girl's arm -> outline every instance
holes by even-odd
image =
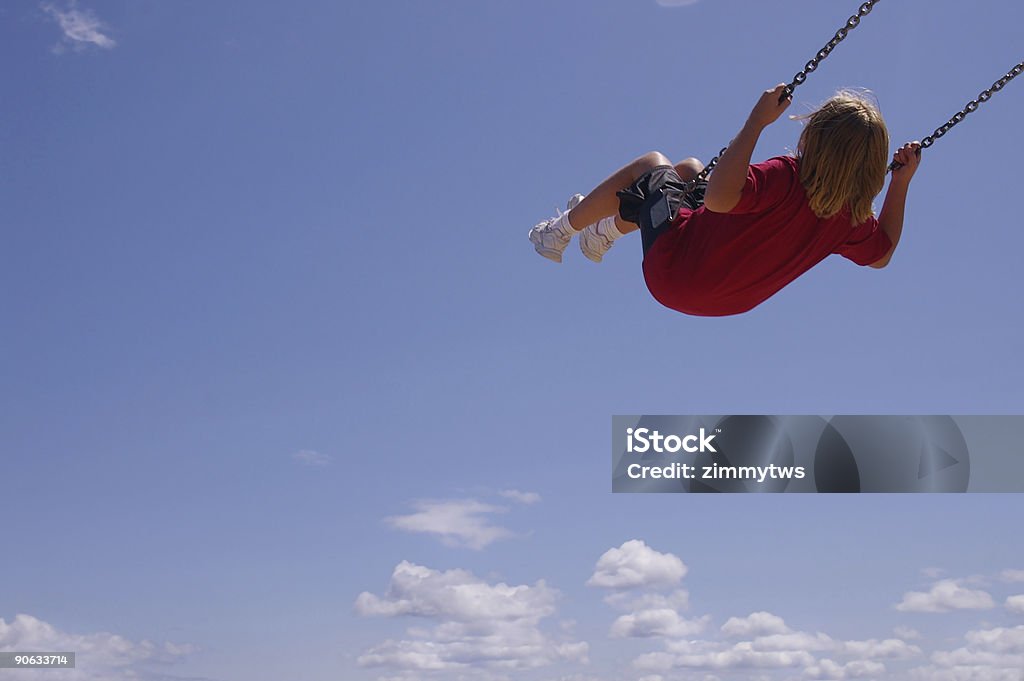
[[[889,263],[902,234],[906,200],[910,182],[920,163],[920,145],[917,141],[903,145],[894,155],[893,160],[902,165],[892,172],[892,176],[879,218],[879,226],[891,240],[892,246],[884,256],[869,266],[876,268],[883,268]]]
[[[747,172],[755,146],[763,129],[776,120],[788,107],[791,102],[791,96],[779,102],[786,85],[781,83],[773,89],[765,91],[751,113],[742,129],[720,158],[708,182],[704,203],[707,209],[719,213],[726,213],[733,209],[740,200],[747,176]]]

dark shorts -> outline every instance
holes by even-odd
[[[671,225],[681,207],[696,210],[703,205],[707,181],[699,181],[692,192],[686,193],[686,186],[672,166],[657,166],[646,173],[628,187],[616,193],[620,200],[619,214],[622,219],[640,226],[644,255],[661,234]]]

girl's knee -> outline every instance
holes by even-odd
[[[636,166],[642,173],[659,166],[672,165],[671,161],[663,154],[656,151],[652,151],[638,158],[635,162]]]
[[[687,181],[695,179],[704,168],[704,164],[698,159],[692,157],[686,159],[675,165],[676,172],[682,180]]]

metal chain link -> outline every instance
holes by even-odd
[[[850,31],[856,28],[860,23],[861,19],[870,13],[879,0],[869,0],[859,7],[857,13],[849,18],[844,26],[839,29],[831,40],[806,64],[804,68],[795,75],[793,81],[787,86],[783,98],[791,96],[797,87],[805,81],[808,74],[816,70],[821,61],[825,59],[839,43],[845,39]]]
[[[880,0],[869,0],[858,7],[857,13],[850,17],[842,28],[838,30],[834,36],[794,77],[793,81],[787,85],[781,97],[780,102],[792,95],[796,88],[806,80],[808,74],[816,70],[821,61],[825,59],[839,43],[845,39],[849,32],[858,26],[862,18],[871,12],[873,8]],[[692,191],[699,182],[705,181],[717,164],[720,158],[727,150],[728,146],[722,148],[719,152],[694,179],[686,183],[686,192]]]
[[[929,147],[968,115],[979,107],[981,103],[987,102],[993,94],[999,91],[1009,82],[1024,71],[1024,61],[1015,66],[989,88],[981,92],[976,99],[970,100],[964,108],[958,112],[930,135],[924,138],[920,144],[922,150]],[[895,161],[889,166],[889,171],[899,169],[903,165]]]

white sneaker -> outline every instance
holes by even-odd
[[[603,256],[613,245],[614,241],[600,233],[597,229],[599,223],[595,223],[590,225],[580,232],[579,239],[580,248],[584,256],[595,263],[599,263],[603,261]]]
[[[562,255],[571,240],[574,232],[565,230],[561,225],[561,219],[564,214],[559,213],[554,217],[539,223],[529,231],[529,238],[538,253],[544,257],[558,263],[562,262]],[[567,211],[572,211],[584,198],[582,194],[574,194],[567,203]]]

